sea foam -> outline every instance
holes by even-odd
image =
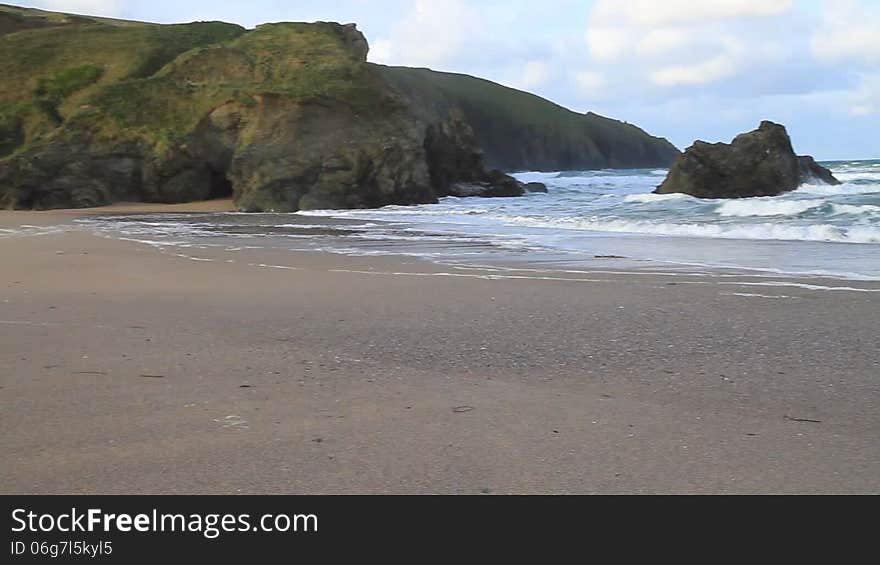
[[[739,217],[758,216],[795,216],[823,205],[824,200],[779,200],[772,197],[766,198],[761,197],[727,201],[718,206],[717,212],[722,216],[735,216]]]

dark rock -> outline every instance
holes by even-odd
[[[537,182],[531,182],[529,183],[525,183],[523,187],[526,192],[535,193],[547,193],[548,190],[545,184]]]
[[[817,179],[837,184],[831,173],[817,164],[810,158],[800,158],[795,155],[788,135],[784,126],[764,120],[757,130],[739,135],[730,144],[718,143],[713,144],[697,141],[676,160],[663,183],[654,192],[659,194],[683,193],[702,198],[733,198],[771,196],[794,190],[803,183]]]
[[[369,50],[369,45],[366,38],[357,28],[357,24],[351,23],[342,26],[342,37],[345,44],[349,51],[361,62],[366,62]]]
[[[452,196],[465,197],[513,197],[522,196],[525,191],[525,185],[512,177],[497,170],[492,170],[482,181],[460,182],[453,183],[448,189],[448,194]]]
[[[831,171],[815,162],[813,156],[798,156],[799,163],[801,183],[822,183],[830,185],[837,185],[841,184],[839,180],[834,177]]]

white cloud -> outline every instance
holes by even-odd
[[[734,76],[764,62],[781,58],[781,51],[767,33],[754,33],[751,29],[786,14],[792,7],[792,0],[704,0],[700,2],[689,0],[634,0],[626,2],[598,0],[591,11],[586,37],[590,55],[595,62],[641,70],[638,81],[648,80],[652,86],[663,88],[712,84]],[[749,36],[749,40],[740,39]]]
[[[821,61],[830,62],[846,60],[855,60],[870,64],[880,64],[880,6],[851,0],[839,0],[834,2],[826,2],[823,17],[823,26],[812,35],[811,46],[814,55]]]
[[[654,29],[645,34],[639,39],[636,45],[636,49],[639,55],[645,57],[660,57],[677,51],[685,47],[692,41],[689,32],[686,28],[664,28]]]
[[[416,0],[410,9],[394,27],[391,36],[377,39],[371,50],[370,59],[375,62],[387,64],[404,64],[414,66],[443,66],[462,52],[468,40],[478,33],[479,16],[466,0],[447,0],[443,2],[436,2],[429,0]]]
[[[381,39],[376,41],[370,42],[369,60],[381,63],[390,61],[393,57],[395,47],[393,41],[386,39]]]
[[[590,95],[595,95],[596,91],[602,89],[607,83],[607,79],[602,73],[594,71],[584,70],[573,73],[573,78],[582,91]]]
[[[593,10],[593,18],[599,23],[622,20],[628,24],[645,28],[686,23],[702,23],[735,20],[745,18],[775,16],[790,10],[794,0],[629,0],[625,2],[614,0],[597,0]]]
[[[547,83],[551,74],[551,70],[550,66],[547,62],[539,61],[531,61],[526,64],[521,77],[516,83],[516,87],[526,90],[537,88]]]
[[[609,61],[617,59],[625,54],[633,41],[632,35],[626,28],[620,27],[591,27],[587,33],[587,42],[591,56],[598,60]]]
[[[849,109],[850,113],[856,116],[864,116],[876,114],[880,114],[880,74],[872,74],[863,76],[859,87],[852,92],[850,96],[850,104]]]
[[[650,76],[653,83],[659,86],[666,87],[707,84],[736,74],[739,68],[735,58],[728,54],[723,54],[716,57],[696,63],[667,66],[651,72]]]
[[[112,17],[121,15],[123,7],[123,0],[45,0],[30,3],[35,7],[46,10],[86,15],[103,16]]]

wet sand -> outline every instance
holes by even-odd
[[[839,281],[792,281],[836,289],[752,285],[761,279],[609,273],[547,273],[525,267],[508,271],[454,268],[406,258],[345,256],[314,252],[197,250],[187,255],[93,235],[74,228],[44,235],[0,238],[0,471],[4,493],[880,493],[880,348],[876,347],[880,293],[879,283]],[[69,223],[83,211],[34,213],[0,212],[0,227]],[[147,212],[157,208],[141,205],[107,212]]]

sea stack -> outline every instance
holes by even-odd
[[[796,156],[785,126],[764,120],[756,130],[738,135],[730,144],[697,141],[677,158],[664,182],[654,192],[658,194],[682,193],[701,198],[739,198],[777,195],[794,190],[806,182],[821,182],[827,184],[840,184],[827,169],[817,164],[811,156]]]

